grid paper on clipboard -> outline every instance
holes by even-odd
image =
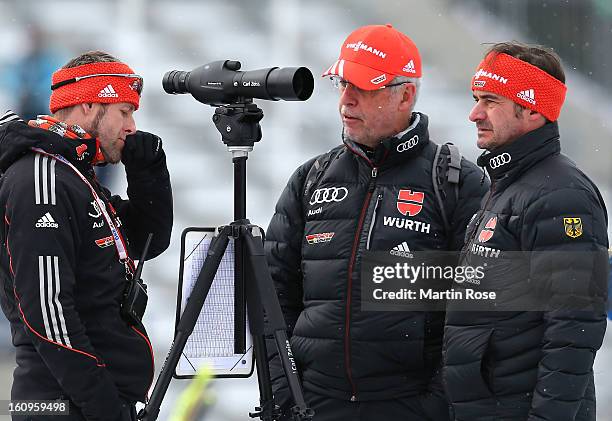
[[[216,378],[245,378],[253,375],[254,365],[253,341],[250,332],[246,331],[245,353],[235,354],[235,333],[234,276],[235,272],[234,261],[234,242],[231,236],[210,288],[192,331],[183,348],[174,373],[175,378],[193,378],[201,368],[207,367]],[[180,279],[179,280],[179,304],[176,323],[178,328],[179,316],[184,310],[194,286],[200,273],[216,229],[212,228],[186,228],[182,234]],[[249,327],[246,319],[244,327]]]
[[[189,358],[219,357],[230,356],[234,354],[234,242],[230,241],[206,299],[193,331],[184,348],[184,354]],[[185,307],[187,297],[191,292],[199,274],[199,269],[203,265],[211,240],[210,238],[205,238],[200,242],[194,242],[185,245],[194,252],[188,257],[191,266],[189,278],[185,279],[182,309]]]

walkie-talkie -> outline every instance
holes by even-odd
[[[146,307],[148,301],[147,288],[146,284],[141,279],[141,275],[144,263],[153,236],[150,232],[144,246],[142,255],[132,279],[128,281],[124,291],[123,300],[121,306],[121,314],[125,321],[132,325],[137,325],[141,323]]]

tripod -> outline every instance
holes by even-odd
[[[235,240],[237,278],[235,288],[237,295],[235,320],[245,320],[238,315],[246,304],[254,348],[261,404],[248,416],[266,421],[279,420],[280,410],[274,403],[267,357],[265,330],[272,333],[295,405],[291,409],[293,421],[311,420],[315,412],[306,406],[290,344],[286,332],[286,326],[272,279],[269,272],[263,245],[263,230],[246,219],[246,162],[255,142],[259,141],[262,135],[259,122],[263,117],[263,111],[248,98],[233,104],[216,108],[213,121],[233,156],[234,172],[234,222],[218,228],[211,243],[204,263],[176,329],[175,337],[152,393],[150,400],[138,415],[138,420],[153,421],[157,419],[161,404],[186,343],[193,330],[230,239]],[[237,326],[236,333],[239,337],[235,342],[236,352],[244,352],[245,345],[239,334],[241,329]],[[268,328],[264,330],[264,310]]]

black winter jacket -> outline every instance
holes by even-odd
[[[172,223],[172,199],[169,176],[163,154],[155,164],[139,172],[128,171],[128,201],[112,195],[97,183],[91,164],[78,156],[87,156],[79,146],[84,143],[89,151],[95,150],[95,140],[70,140],[49,131],[29,126],[22,122],[11,122],[0,126],[0,189],[0,236],[3,246],[0,252],[0,262],[2,282],[1,297],[2,308],[10,322],[17,363],[12,390],[12,399],[70,399],[88,420],[113,420],[119,418],[120,402],[143,401],[153,378],[153,353],[144,326],[130,326],[120,317],[120,303],[126,282],[126,269],[120,261],[108,226],[88,187],[68,165],[44,155],[31,151],[29,147],[37,147],[49,153],[61,155],[73,164],[90,182],[110,213],[115,208],[123,237],[131,240],[129,247],[130,256],[140,256],[147,233],[155,233],[148,258],[156,256],[168,247]]]
[[[452,232],[445,233],[439,207],[435,200],[431,171],[436,145],[429,140],[427,116],[414,112],[411,126],[402,138],[384,139],[370,159],[358,145],[347,141],[338,156],[332,161],[317,185],[311,188],[308,197],[304,197],[304,185],[315,158],[295,170],[280,198],[267,232],[266,245],[269,265],[288,327],[294,354],[305,388],[320,394],[344,400],[382,400],[421,394],[428,390],[441,361],[441,343],[443,313],[407,312],[361,312],[360,273],[361,255],[366,250],[391,252],[395,248],[412,251],[435,250],[460,249],[467,223],[476,210],[489,183],[481,181],[481,174],[475,165],[463,159],[457,207],[452,217]],[[423,194],[422,207],[412,215],[399,212],[398,196],[400,189]],[[270,365],[275,394],[279,395],[286,386],[279,359],[275,356]]]
[[[453,311],[453,303],[449,301],[444,338],[444,376],[447,393],[457,420],[473,421],[478,420],[595,420],[595,397],[592,368],[596,352],[601,345],[606,326],[604,311],[582,311],[540,306],[556,302],[565,295],[599,284],[605,288],[607,263],[607,216],[604,204],[597,188],[561,151],[557,123],[550,123],[529,133],[507,146],[479,157],[479,164],[486,165],[492,181],[490,193],[483,201],[483,206],[468,227],[462,265],[486,264],[485,276],[477,287],[484,289],[505,290],[510,293],[530,284],[530,295],[518,297],[507,311]],[[546,299],[530,309],[542,311],[519,311],[545,287]],[[526,265],[515,265],[512,260],[527,254]],[[560,260],[553,252],[563,252]]]

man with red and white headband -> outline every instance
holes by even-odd
[[[555,420],[596,420],[593,366],[595,356],[602,343],[606,326],[605,308],[607,273],[607,215],[604,202],[596,186],[573,162],[561,153],[558,119],[566,95],[565,76],[558,56],[546,48],[509,42],[492,45],[470,81],[475,103],[469,117],[478,130],[477,145],[486,151],[478,159],[479,166],[485,167],[491,179],[491,188],[468,227],[461,265],[484,267],[484,277],[455,286],[481,292],[496,292],[496,302],[487,304],[482,300],[468,304],[449,301],[445,326],[444,349],[445,361],[444,376],[446,389],[456,420]]]
[[[173,215],[171,187],[161,139],[153,134],[137,131],[133,114],[139,107],[143,81],[130,67],[105,52],[91,51],[73,59],[52,75],[51,115],[42,115],[27,123],[8,111],[0,120],[0,211],[1,215],[0,236],[3,246],[0,252],[2,288],[0,296],[3,310],[10,322],[17,363],[11,395],[13,401],[29,400],[38,403],[20,414],[13,413],[13,420],[38,419],[44,415],[50,419],[75,420],[135,420],[135,402],[144,401],[153,378],[154,363],[151,345],[141,321],[142,313],[130,311],[130,301],[123,298],[126,287],[134,282],[134,258],[141,258],[149,233],[153,235],[146,259],[154,258],[169,246]],[[113,195],[97,181],[93,166],[123,162],[126,170],[129,201]],[[69,415],[57,414],[67,403]]]
[[[354,30],[342,44],[339,57],[324,74],[338,90],[338,107],[343,126],[341,145],[307,162],[296,170],[279,200],[267,232],[266,243],[269,264],[288,327],[297,368],[301,373],[306,401],[316,411],[314,420],[448,420],[448,407],[441,383],[441,350],[444,313],[440,311],[387,311],[393,304],[379,311],[364,311],[361,305],[371,297],[363,292],[361,270],[365,255],[375,251],[404,265],[411,261],[414,252],[459,250],[462,245],[466,226],[488,187],[475,164],[461,158],[456,149],[434,143],[429,136],[427,115],[414,111],[422,73],[420,53],[411,39],[390,25],[370,25]],[[290,405],[287,387],[278,358],[273,356],[270,365],[275,401],[286,411]]]

